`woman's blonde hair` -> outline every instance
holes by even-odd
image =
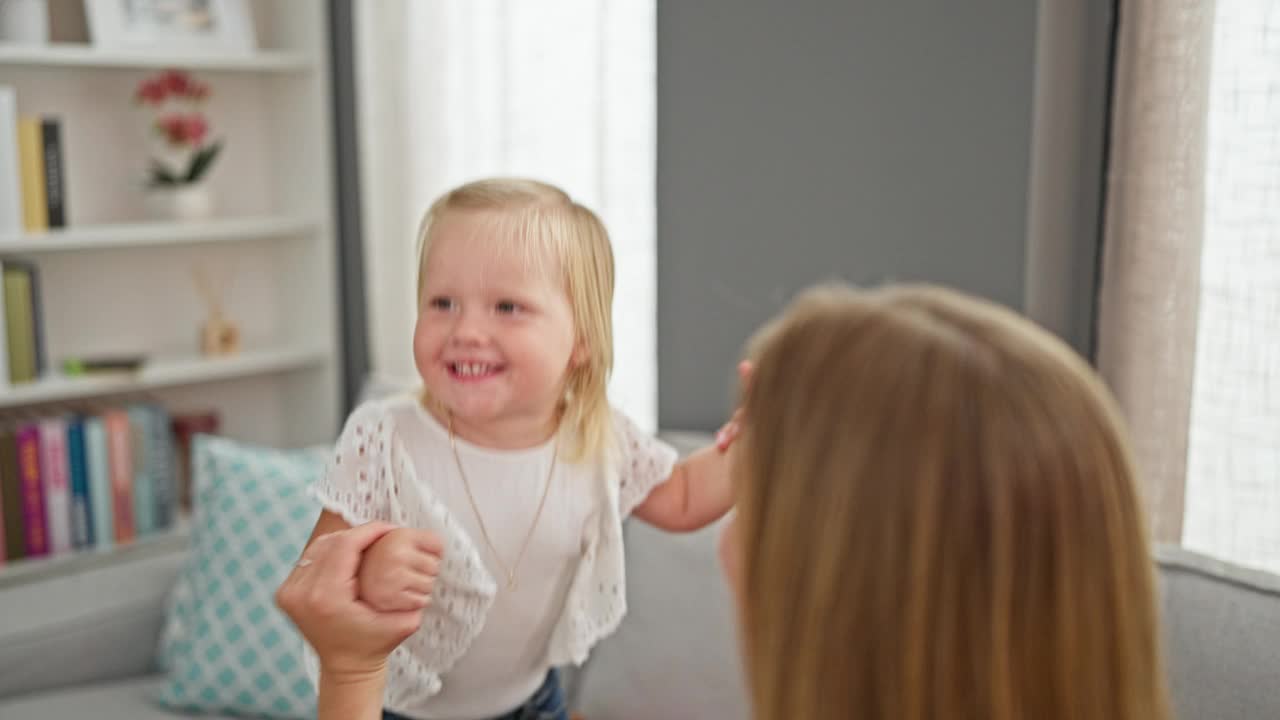
[[[585,351],[585,360],[570,368],[565,378],[564,401],[559,411],[559,424],[570,442],[564,456],[572,461],[598,457],[608,446],[612,422],[606,389],[613,362],[612,305],[614,286],[614,260],[607,231],[597,215],[551,184],[526,179],[496,178],[469,182],[446,193],[433,203],[422,220],[418,235],[419,255],[417,285],[419,306],[425,293],[426,267],[433,239],[433,230],[447,213],[463,211],[487,213],[492,229],[488,239],[497,241],[500,249],[519,253],[525,263],[559,275],[572,306],[575,340]]]
[[[1163,720],[1167,714],[1148,541],[1123,428],[1108,394],[1090,369],[1061,343],[1006,309],[938,288],[910,287],[864,292],[828,287],[806,293],[748,346],[756,368],[744,396],[745,422],[734,470],[742,554],[742,633],[756,720],[855,718],[862,720]]]

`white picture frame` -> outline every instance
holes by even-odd
[[[91,42],[96,48],[110,50],[176,50],[217,54],[248,54],[256,50],[256,38],[250,9],[247,0],[85,0],[88,25]]]

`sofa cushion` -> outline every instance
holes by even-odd
[[[659,531],[643,523],[629,522],[626,529],[628,615],[615,635],[597,647],[581,672],[574,707],[591,720],[617,720],[646,717],[682,720],[749,717],[742,678],[731,599],[719,569],[715,549],[720,523],[692,534],[678,535]]]
[[[0,718],[19,720],[66,720],[76,718],[92,718],[96,720],[172,720],[182,717],[155,705],[152,699],[164,683],[163,677],[153,675],[102,684],[87,685],[50,692],[40,693],[0,702]],[[228,716],[204,715],[203,720],[227,720]]]
[[[193,459],[196,498],[191,553],[175,587],[159,655],[170,677],[159,697],[162,702],[177,709],[297,718],[314,715],[315,693],[301,663],[302,640],[289,621],[274,605],[273,594],[296,561],[320,510],[305,489],[321,475],[328,450],[317,449],[285,451],[243,445],[225,438],[199,436],[194,444]]]
[[[592,720],[651,717],[672,720],[749,717],[741,673],[732,603],[717,560],[716,545],[722,522],[689,535],[662,532],[640,522],[629,521],[625,529],[628,614],[616,633],[598,646],[580,673],[570,705]],[[662,437],[684,455],[710,442],[709,435],[666,432]]]
[[[1160,570],[1165,646],[1171,690],[1177,717],[1181,720],[1253,720],[1257,718],[1280,718],[1280,694],[1277,690],[1280,663],[1280,578],[1261,572],[1247,570],[1178,548],[1162,547],[1156,551]]]

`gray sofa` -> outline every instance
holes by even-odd
[[[186,556],[181,541],[142,546],[100,569],[0,587],[0,720],[70,720],[87,716],[104,720],[158,720],[177,717],[156,707],[149,699],[162,680],[155,674],[154,654],[166,594]],[[589,662],[567,682],[573,707],[589,720],[644,718],[716,720],[748,717],[739,670],[730,605],[715,559],[715,528],[684,536],[667,535],[636,523],[628,525],[628,588],[631,611],[619,632],[595,650]],[[1249,720],[1280,717],[1280,578],[1247,571],[1172,548],[1158,552],[1170,677],[1178,717],[1184,720]]]

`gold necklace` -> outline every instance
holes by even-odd
[[[457,450],[455,433],[453,427],[453,417],[450,412],[448,427],[451,451],[469,501],[484,540],[491,554],[500,566],[507,579],[507,589],[512,592],[517,588],[516,573],[531,540],[538,523],[546,501],[558,458],[558,434],[553,450],[551,465],[545,482],[544,489],[532,522],[513,565],[509,569],[499,554],[488,533],[479,509],[475,500]]]

